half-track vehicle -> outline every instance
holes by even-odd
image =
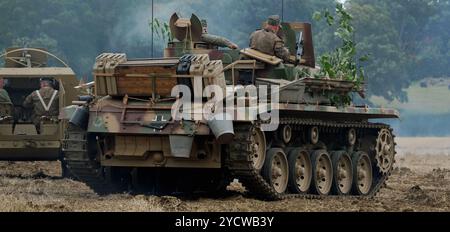
[[[372,196],[382,187],[393,169],[395,152],[394,136],[389,125],[372,121],[372,119],[399,118],[397,110],[354,105],[340,106],[331,101],[331,96],[363,95],[364,89],[353,82],[325,78],[312,78],[309,74],[318,72],[315,61],[310,23],[283,23],[284,40],[292,55],[293,63],[284,63],[279,59],[249,48],[239,50],[219,49],[227,44],[226,39],[203,39],[201,22],[197,16],[186,19],[174,14],[169,24],[174,38],[164,52],[164,59],[130,59],[124,54],[99,54],[94,65],[95,92],[76,105],[66,108],[61,116],[70,122],[63,143],[64,157],[72,173],[98,193],[103,194],[132,190],[158,194],[190,193],[196,191],[222,193],[232,179],[239,179],[250,195],[267,200],[274,200],[292,197],[339,195]]]
[[[0,55],[4,60],[4,66],[0,68],[0,76],[5,82],[4,88],[9,94],[11,100],[10,107],[10,113],[0,116],[0,160],[7,161],[55,161],[61,158],[61,140],[63,136],[63,130],[68,126],[63,126],[64,122],[54,118],[46,117],[41,119],[39,132],[31,120],[32,109],[27,109],[23,107],[23,102],[28,95],[40,88],[40,78],[50,78],[54,79],[53,86],[58,91],[59,103],[59,109],[71,105],[73,100],[77,99],[78,91],[73,88],[79,84],[74,72],[66,63],[54,55],[43,49],[31,48],[8,48],[4,54]],[[63,174],[67,170],[63,167]]]

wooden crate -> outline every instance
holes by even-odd
[[[161,97],[170,97],[172,89],[177,85],[177,78],[173,77],[176,73],[176,67],[146,66],[130,67],[124,66],[126,67],[118,67],[114,76],[117,84],[117,95],[122,96],[126,95],[140,97],[152,96],[154,92]]]

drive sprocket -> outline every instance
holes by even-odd
[[[375,149],[376,153],[375,158],[376,160],[376,164],[379,169],[381,173],[385,174],[389,173],[392,169],[395,161],[395,147],[394,138],[390,130],[387,129],[383,129],[379,131]]]

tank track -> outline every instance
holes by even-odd
[[[242,182],[248,191],[250,196],[264,200],[280,200],[296,198],[312,199],[335,198],[353,198],[362,199],[373,198],[376,194],[384,185],[391,173],[390,172],[378,178],[374,186],[369,194],[364,196],[324,196],[309,194],[279,194],[273,189],[253,166],[251,156],[251,143],[249,133],[255,125],[248,122],[248,124],[235,124],[235,138],[232,144],[227,149],[229,154],[225,162],[226,169],[231,179],[235,178]],[[77,178],[85,183],[97,193],[101,195],[118,192],[118,189],[105,174],[104,170],[96,160],[91,158],[87,150],[88,140],[87,131],[70,125],[65,134],[65,137],[62,142],[64,156],[64,160],[73,175]],[[313,120],[291,119],[282,119],[280,124],[284,125],[287,124],[295,126],[318,126],[328,128],[347,128],[370,129],[387,129],[392,130],[388,125],[356,122],[334,122]]]
[[[111,193],[118,192],[117,188],[107,179],[103,170],[99,164],[90,158],[87,149],[88,144],[87,141],[88,139],[86,130],[70,125],[65,132],[65,136],[62,143],[64,159],[70,171],[78,180],[82,181],[97,193],[101,195]]]
[[[369,199],[374,197],[385,184],[385,183],[391,174],[392,170],[386,174],[378,178],[371,191],[369,194],[362,196],[336,196],[331,195],[325,196],[309,194],[280,194],[275,191],[260,174],[259,171],[254,169],[251,157],[251,142],[249,133],[255,125],[249,123],[247,124],[239,124],[235,125],[235,138],[233,142],[229,147],[229,156],[226,165],[230,172],[233,178],[238,179],[246,188],[249,195],[258,199],[273,201],[274,200],[281,200],[295,198],[313,199],[334,198],[346,198]],[[389,129],[392,133],[392,129],[388,125],[375,123],[361,122],[336,122],[290,118],[280,119],[280,125],[305,126],[319,126],[323,128],[347,128],[370,129]]]
[[[93,156],[90,156],[88,152],[88,133],[84,130],[75,126],[70,125],[65,132],[65,136],[62,142],[63,152],[63,159],[71,173],[75,176],[75,178],[83,182],[94,191],[100,195],[105,195],[113,193],[120,193],[131,189],[124,189],[123,186],[116,184],[110,176],[108,179],[108,173]],[[228,170],[223,170],[223,177],[216,183],[215,183],[208,187],[208,192],[201,193],[208,196],[218,196],[220,197],[227,196],[226,188],[231,181],[231,178],[227,171]],[[139,190],[134,189],[139,193]]]

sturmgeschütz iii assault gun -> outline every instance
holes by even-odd
[[[345,96],[358,93],[362,95],[365,89],[353,82],[326,78],[313,78],[305,73],[319,73],[315,63],[311,26],[307,23],[283,23],[284,40],[291,53],[292,62],[284,62],[280,59],[252,49],[223,49],[219,47],[234,47],[230,41],[217,36],[206,35],[200,19],[194,15],[189,19],[181,18],[175,13],[169,22],[173,38],[164,52],[164,59],[130,59],[124,54],[101,53],[94,66],[95,93],[77,105],[66,108],[61,116],[70,122],[63,143],[64,157],[72,173],[98,193],[103,194],[126,191],[131,188],[157,194],[191,193],[196,191],[222,193],[231,180],[237,179],[244,185],[249,194],[261,199],[274,200],[292,197],[339,195],[372,196],[382,187],[393,169],[395,152],[394,136],[389,125],[371,122],[372,119],[399,118],[397,110],[353,105],[338,106],[331,100],[331,96]]]

